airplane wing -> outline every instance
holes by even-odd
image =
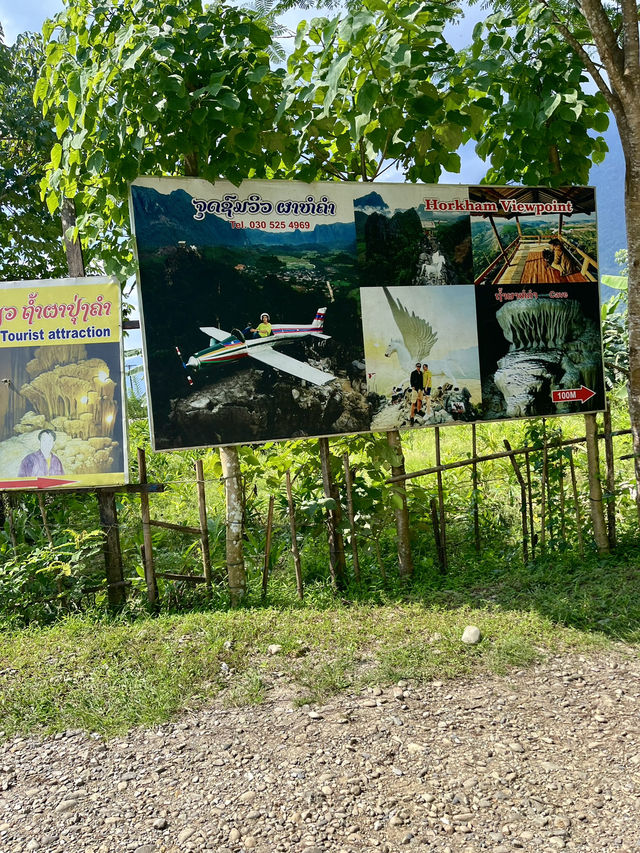
[[[230,333],[215,327],[200,327],[200,330],[208,336],[218,341],[223,341],[230,337]]]
[[[320,332],[312,332],[308,333],[310,336],[324,340],[328,340],[331,336],[325,334]]]
[[[258,350],[251,349],[247,352],[251,357],[263,363],[275,368],[286,372],[317,385],[323,385],[335,379],[336,377],[313,367],[304,362],[286,355],[270,347],[265,347]]]

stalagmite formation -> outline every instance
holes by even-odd
[[[598,332],[594,323],[585,317],[579,302],[573,299],[557,299],[546,296],[506,303],[497,311],[496,318],[509,344],[509,352],[498,361],[493,381],[504,399],[507,417],[529,416],[573,411],[579,403],[552,403],[551,392],[556,389],[575,389],[584,384],[587,388],[596,389],[599,382],[599,363],[597,359],[600,349]]]
[[[87,358],[87,348],[80,345],[38,347],[32,360],[27,363],[26,370],[32,380],[20,387],[20,393],[32,406],[15,426],[14,431],[20,440],[15,447],[15,457],[37,447],[36,434],[47,427],[56,431],[55,453],[61,460],[66,474],[107,473],[113,469],[120,452],[118,443],[112,439],[117,422],[118,403],[115,397],[116,383],[110,378],[108,365],[102,358]]]

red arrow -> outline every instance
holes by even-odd
[[[75,483],[76,481],[67,480],[51,478],[39,477],[36,480],[36,488],[52,488],[58,486],[66,485]]]
[[[570,402],[579,401],[583,403],[595,396],[595,392],[583,385],[578,389],[560,389],[552,391],[552,402],[557,403]]]
[[[37,477],[39,478],[26,478],[17,480],[0,481],[0,490],[17,489],[27,489],[34,488],[38,489],[51,488],[64,485],[72,484],[78,481],[63,480],[61,479]]]

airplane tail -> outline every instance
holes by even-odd
[[[323,325],[326,312],[326,307],[322,307],[317,309],[316,315],[312,324],[312,328],[319,330],[323,328]]]

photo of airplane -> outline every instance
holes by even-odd
[[[283,324],[271,326],[271,333],[265,336],[251,337],[238,329],[232,329],[230,333],[215,327],[201,327],[201,331],[210,337],[210,346],[191,356],[186,363],[182,359],[180,349],[176,349],[185,370],[201,371],[208,370],[222,363],[234,362],[249,357],[278,370],[283,371],[318,386],[325,385],[337,377],[279,351],[274,347],[310,336],[324,340],[331,338],[322,332],[326,308],[319,308],[311,325]],[[191,385],[193,379],[188,375],[188,380]]]

